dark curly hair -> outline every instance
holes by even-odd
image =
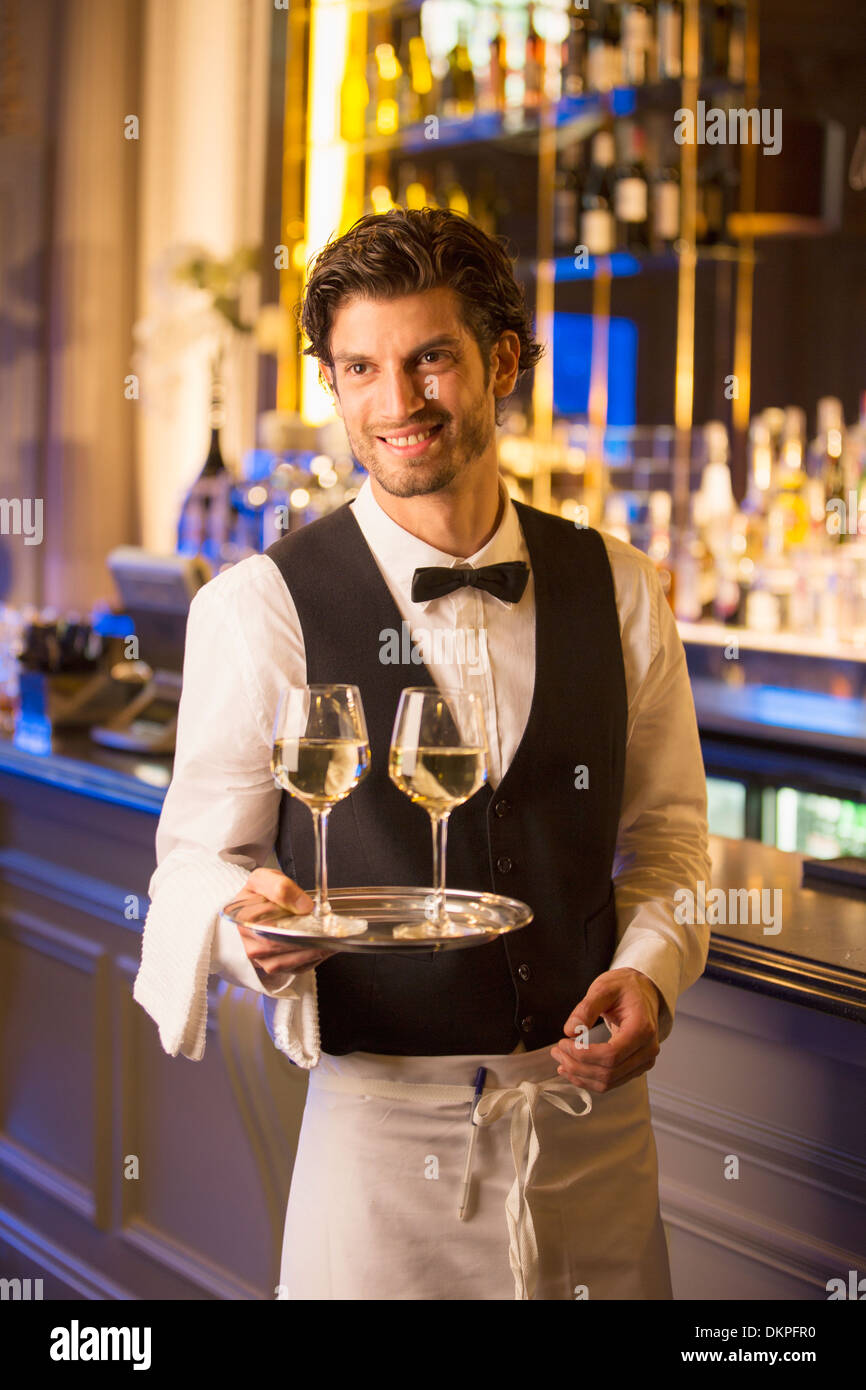
[[[334,314],[348,298],[390,299],[445,286],[457,292],[463,322],[477,342],[484,366],[485,386],[489,382],[491,349],[505,330],[515,331],[520,341],[519,376],[534,366],[546,349],[535,341],[522,289],[515,279],[513,266],[503,244],[462,215],[446,209],[396,207],[384,213],[363,215],[342,237],[330,239],[312,261],[304,296],[297,308],[299,323],[310,342],[303,354],[315,356],[333,371],[330,342]],[[496,423],[501,423],[506,401],[496,399]]]

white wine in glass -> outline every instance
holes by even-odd
[[[487,780],[487,749],[483,707],[479,694],[462,691],[418,687],[402,691],[395,722],[389,757],[389,774],[396,787],[430,814],[433,839],[433,892],[428,921],[423,925],[395,929],[395,935],[411,939],[475,934],[484,929],[449,919],[445,905],[446,852],[448,819],[453,809],[473,796]]]
[[[297,919],[297,925],[306,932],[338,937],[361,934],[367,928],[366,921],[335,915],[328,900],[326,842],[328,818],[332,806],[349,795],[367,773],[370,761],[370,748],[359,689],[355,686],[315,684],[287,687],[281,695],[275,720],[271,769],[276,784],[309,806],[314,820],[316,888],[313,913]]]

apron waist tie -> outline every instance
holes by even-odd
[[[478,1126],[489,1126],[506,1114],[511,1114],[510,1140],[516,1178],[506,1199],[506,1217],[509,1236],[509,1261],[515,1283],[515,1300],[533,1300],[537,1283],[538,1253],[535,1229],[528,1197],[540,1151],[536,1122],[537,1109],[541,1099],[578,1119],[592,1110],[592,1098],[589,1092],[557,1076],[540,1082],[523,1081],[518,1086],[484,1091],[475,1108],[472,1122]],[[451,1104],[473,1103],[474,1087],[386,1081],[360,1077],[326,1075],[314,1077],[316,1089],[366,1095],[384,1099]],[[585,1102],[582,1110],[575,1109],[575,1093]]]

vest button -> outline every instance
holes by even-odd
[[[494,809],[496,816],[501,818],[509,814],[511,810],[511,805],[507,800],[503,799],[496,802]]]
[[[522,1019],[520,1025],[521,1029],[525,1034],[531,1031],[534,1021],[532,1016],[529,1015]]]
[[[496,867],[498,871],[504,874],[509,873],[513,867],[511,858],[506,855],[500,855],[496,861]]]
[[[521,980],[528,981],[531,976],[531,971],[529,966],[525,964],[521,964],[518,968],[518,974]]]

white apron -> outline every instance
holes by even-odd
[[[672,1295],[667,1248],[659,1211],[657,1162],[645,1074],[606,1093],[591,1093],[558,1077],[548,1047],[511,1055],[408,1057],[357,1052],[338,1057],[324,1053],[312,1069],[285,1221],[279,1297],[297,1300],[671,1299]],[[477,1127],[466,1219],[458,1220],[475,1074],[480,1064],[488,1068],[484,1091],[474,1116]],[[590,1042],[607,1041],[608,1029],[602,1022],[590,1031]]]

